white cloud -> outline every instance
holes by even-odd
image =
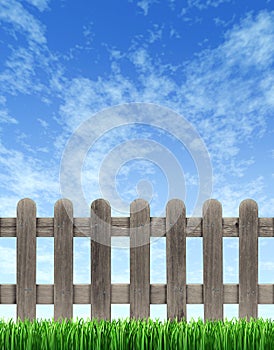
[[[222,204],[223,210],[223,216],[230,217],[238,217],[239,211],[239,206],[242,201],[249,198],[256,200],[259,206],[259,216],[267,216],[266,207],[267,200],[264,194],[264,176],[260,176],[252,181],[244,183],[236,182],[225,183],[225,180],[220,182],[215,188],[213,194],[213,198],[217,198]]]
[[[232,31],[227,33],[225,37],[226,40],[222,50],[227,63],[230,67],[236,65],[246,73],[246,69],[250,69],[252,66],[255,69],[259,69],[269,67],[273,62],[274,49],[272,43],[273,43],[274,31],[273,23],[274,19],[274,12],[261,11],[255,19],[250,13],[239,25],[235,25]]]
[[[141,0],[137,2],[137,6],[141,8],[143,11],[145,16],[149,15],[148,14],[149,9],[153,4],[158,3],[158,0]]]
[[[21,198],[28,197],[36,201],[39,211],[43,206],[46,207],[48,202],[52,204],[59,198],[58,173],[57,167],[54,169],[50,163],[46,164],[33,157],[29,157],[20,152],[13,150],[9,150],[2,146],[0,148],[0,162],[1,172],[0,177],[2,193],[1,194],[1,216],[9,215],[11,211],[14,211],[16,204]]]
[[[50,76],[58,70],[55,65],[56,60],[46,46],[45,26],[34,16],[19,2],[15,0],[8,1],[2,0],[0,3],[0,23],[2,28],[12,35],[12,39],[7,49],[7,55],[3,66],[4,68],[0,75],[0,89],[2,94],[8,94],[15,95],[19,93],[25,94],[40,93],[43,89],[43,95],[41,98],[46,103],[48,103],[49,83],[41,79],[41,71],[43,71],[43,79]],[[38,0],[33,2],[42,9],[46,2]]]
[[[51,82],[52,88],[62,96],[59,123],[64,127],[64,133],[55,144],[57,152],[62,150],[70,133],[93,114],[107,107],[127,102],[154,102],[174,109],[183,115],[197,127],[202,137],[207,143],[214,166],[215,177],[218,181],[215,194],[232,205],[226,210],[231,211],[237,201],[248,193],[258,196],[263,191],[262,180],[254,179],[255,184],[242,189],[237,197],[233,179],[230,186],[225,184],[227,177],[227,169],[230,168],[230,175],[236,178],[243,177],[253,159],[239,159],[240,144],[249,140],[255,135],[263,135],[270,109],[273,105],[273,97],[271,93],[271,85],[274,78],[270,68],[274,55],[272,46],[274,15],[265,11],[254,18],[249,16],[227,33],[223,44],[212,50],[203,51],[194,61],[185,66],[177,67],[161,64],[160,60],[155,60],[144,47],[132,48],[127,55],[115,55],[110,58],[117,65],[112,74],[107,78],[90,79],[81,77],[69,81],[59,69],[57,78]],[[49,199],[57,192],[51,176],[33,161],[26,160],[22,154],[12,152],[1,156],[3,170],[2,180],[10,179],[9,186],[11,192],[38,197],[39,189],[46,192]],[[10,76],[18,75],[16,81],[33,83],[33,58],[22,48],[9,62]],[[93,162],[93,170],[97,169],[104,154],[116,143],[126,138],[119,131],[117,135],[113,135],[106,140]],[[124,59],[132,63],[138,78],[134,81],[123,74],[123,65]],[[11,91],[27,92],[19,89],[23,84],[16,87],[11,87]],[[129,130],[127,140],[134,136],[134,130]],[[22,57],[24,69],[20,70],[19,57]],[[21,165],[26,171],[23,176],[19,170]],[[96,176],[90,180],[97,182]],[[258,51],[253,53],[255,45]]]
[[[231,0],[187,0],[187,7],[185,8],[183,8],[182,14],[184,14],[189,10],[195,8],[199,10],[204,10],[209,8],[210,7],[218,8],[221,4],[231,2]]]
[[[41,125],[44,129],[48,129],[49,125],[50,124],[43,119],[39,118],[37,120]]]
[[[45,30],[44,26],[42,26],[40,22],[22,6],[22,4],[15,0],[1,0],[0,5],[0,21],[6,23],[12,24],[16,28],[18,32],[22,32],[22,31],[28,35],[28,39],[40,44],[46,44]],[[39,3],[39,1],[36,2]]]
[[[213,144],[210,148],[211,154],[218,158],[229,157],[238,153],[238,146],[243,140],[248,140],[255,134],[262,136],[266,127],[266,121],[269,116],[272,105],[272,97],[268,96],[270,91],[266,88],[273,77],[273,72],[271,65],[274,60],[274,51],[271,43],[274,41],[274,13],[261,12],[256,18],[247,18],[229,32],[224,43],[214,50],[202,52],[197,60],[189,64],[186,70],[186,83],[182,86],[181,91],[185,113],[198,122],[201,131],[207,142]]]
[[[16,124],[18,123],[16,119],[11,116],[10,115],[6,106],[6,98],[4,96],[0,96],[0,123],[7,123]]]
[[[9,115],[7,109],[4,109],[0,110],[0,123],[8,123],[17,124],[17,120]]]
[[[274,40],[274,14],[264,11],[255,17],[248,16],[226,33],[224,42],[214,49],[201,52],[192,62],[180,67],[162,64],[159,60],[155,60],[144,47],[132,48],[127,55],[111,56],[112,62],[116,63],[116,68],[108,78],[100,78],[96,81],[82,77],[60,84],[63,92],[63,103],[60,108],[61,122],[68,132],[74,131],[80,124],[94,113],[110,106],[128,102],[151,102],[172,108],[180,113],[197,128],[202,138],[206,142],[214,168],[215,184],[215,195],[227,204],[226,210],[228,214],[237,208],[239,200],[255,195],[263,204],[266,199],[262,196],[264,179],[260,177],[255,178],[246,186],[239,187],[238,180],[244,177],[248,168],[254,162],[252,155],[243,157],[239,154],[242,143],[251,142],[264,134],[273,103],[273,98],[270,87],[274,78],[271,64],[274,60],[274,52],[271,44]],[[123,74],[123,64],[126,60],[134,65],[137,78],[133,81]],[[228,168],[231,179],[227,185]],[[108,145],[112,143],[110,137]],[[129,133],[128,138],[134,135]]]
[[[33,91],[41,90],[41,85],[37,82],[37,85],[33,83],[37,81],[35,73],[35,58],[32,52],[25,48],[19,48],[16,50],[14,50],[9,58],[6,62],[6,68],[0,75],[1,89],[5,91],[2,92],[9,93],[15,96],[19,91],[19,93],[28,94]]]
[[[48,8],[50,1],[51,0],[24,0],[28,3],[32,5],[38,9],[38,10],[42,12],[48,9]]]
[[[162,39],[163,31],[163,26],[160,26],[154,23],[153,28],[154,29],[148,30],[149,36],[148,42],[151,44]]]

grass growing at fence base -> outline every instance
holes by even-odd
[[[274,349],[274,321],[251,318],[248,323],[246,319],[226,321],[209,321],[203,322],[200,318],[197,322],[192,319],[189,323],[185,322],[168,321],[162,322],[158,320],[132,320],[96,321],[98,320],[85,321],[81,319],[74,322],[70,320],[58,322],[44,320],[31,322],[27,320],[23,322],[19,320],[15,323],[11,320],[7,323],[0,321],[0,349],[10,350],[26,350],[30,349],[57,350],[73,349],[82,350],[86,349],[99,350],[126,350],[130,349],[139,350],[158,350],[162,349],[167,350],[215,350],[260,350],[264,349],[269,350]]]

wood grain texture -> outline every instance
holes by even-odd
[[[27,319],[32,320],[36,319],[36,204],[30,199],[26,198],[19,201],[17,207],[17,219],[16,223],[17,243],[17,289],[16,293],[17,305],[17,317],[22,320]]]
[[[71,319],[73,316],[73,242],[73,207],[71,202],[66,199],[61,199],[56,202],[54,209],[54,320],[61,322],[64,319]]]
[[[222,205],[216,200],[210,199],[204,203],[203,208],[203,275],[204,283],[203,287],[204,299],[204,319],[213,320],[223,320],[223,259],[222,236]]]
[[[148,318],[150,314],[150,212],[149,205],[145,200],[137,199],[131,203],[130,208],[130,318],[141,319]]]
[[[166,208],[166,257],[167,279],[167,318],[171,320],[176,319],[180,321],[187,318],[186,301],[186,211],[184,203],[180,200],[174,199],[168,202]]]
[[[114,236],[129,237],[129,225],[130,217],[112,217],[111,220],[112,224],[111,231],[111,235]],[[222,219],[222,237],[239,237],[239,218],[231,217],[232,218],[226,217]],[[36,237],[54,237],[53,226],[53,218],[37,218],[36,222]],[[191,218],[186,218],[186,237],[203,237],[202,224],[202,218],[196,217]],[[74,218],[74,229],[73,233],[74,237],[90,237],[90,218]],[[0,218],[0,237],[16,237],[16,218]],[[274,218],[258,218],[258,237],[274,237]],[[151,217],[151,237],[166,237],[165,228],[166,222],[166,218]]]
[[[111,304],[130,304],[130,284],[116,283],[111,285]],[[46,284],[36,285],[36,304],[42,304],[47,305],[54,304],[54,285]],[[77,284],[73,286],[73,304],[90,304],[91,296],[91,284]],[[186,284],[186,304],[204,304],[203,288],[203,284]],[[150,304],[167,304],[167,284],[150,284]],[[273,304],[273,296],[274,284],[258,284],[258,304]],[[1,294],[1,304],[16,304],[16,284],[0,284]],[[224,284],[224,304],[239,304],[239,284]]]
[[[241,202],[239,209],[239,283],[239,317],[250,319],[250,317],[257,318],[258,312],[258,207],[256,202],[250,199],[248,199]]]
[[[111,318],[111,209],[109,203],[101,198],[93,202],[91,206],[91,219],[90,217],[91,226],[91,294],[90,298],[92,306],[91,307],[91,319],[106,320]]]
[[[239,318],[257,318],[258,304],[274,304],[274,284],[258,284],[258,237],[274,237],[274,218],[258,218],[258,207],[256,202],[252,200],[242,201],[239,210],[239,217],[223,218],[221,204],[217,201],[211,200],[204,204],[203,217],[185,218],[185,206],[178,200],[173,200],[168,203],[166,210],[166,217],[150,217],[149,204],[140,198],[132,203],[130,217],[111,217],[111,209],[108,203],[101,199],[94,201],[91,207],[91,216],[87,218],[73,218],[73,210],[71,202],[64,200],[56,202],[54,218],[36,218],[36,205],[31,199],[23,199],[17,204],[17,218],[0,218],[0,237],[17,237],[17,284],[0,284],[0,304],[17,304],[17,318],[35,320],[36,304],[54,304],[54,319],[72,318],[73,304],[91,304],[92,318],[103,319],[111,319],[111,304],[130,304],[130,318],[148,318],[150,313],[150,304],[167,304],[167,319],[186,318],[186,304],[204,304],[205,319],[223,319],[223,304],[239,304]],[[130,236],[130,284],[111,284],[111,236]],[[36,285],[36,237],[54,237],[54,285]],[[73,237],[91,237],[91,284],[73,285]],[[186,284],[185,247],[186,237],[203,237],[204,284]],[[222,277],[222,237],[239,237],[239,284],[223,284]],[[166,237],[167,253],[167,284],[150,284],[150,237]]]

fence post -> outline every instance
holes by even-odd
[[[250,317],[257,318],[258,310],[258,207],[256,202],[250,199],[242,201],[239,208],[239,250],[240,254],[239,259],[239,318],[243,318],[247,317],[247,321],[249,321]]]
[[[204,203],[203,208],[203,277],[204,279],[203,284],[204,306],[204,320],[223,320],[223,260],[222,237],[222,208],[221,203],[213,199],[209,199]]]
[[[184,317],[187,321],[186,298],[186,211],[184,203],[178,199],[173,199],[168,202],[166,208],[166,258],[167,280],[167,318],[172,320],[176,318],[178,322],[183,320]]]
[[[107,320],[111,320],[111,208],[108,202],[102,199],[96,199],[91,206],[91,281],[91,319],[96,317],[99,321],[102,319]]]
[[[31,321],[36,320],[36,204],[30,199],[26,198],[19,201],[17,207],[16,233],[17,237],[17,283],[16,288],[17,318],[19,318],[23,321],[26,317]]]
[[[150,210],[149,205],[144,199],[135,199],[130,206],[130,318],[143,319],[147,319],[150,315]]]
[[[73,316],[73,207],[71,202],[66,199],[60,199],[55,203],[54,210],[54,320],[61,322],[64,318],[71,319]]]

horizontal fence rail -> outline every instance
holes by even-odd
[[[213,199],[206,201],[203,207],[203,216],[199,218],[187,218],[185,206],[181,200],[175,199],[168,202],[166,208],[166,217],[159,218],[151,217],[149,204],[141,198],[133,201],[130,207],[130,217],[111,217],[111,208],[108,202],[102,199],[95,200],[91,205],[91,214],[89,218],[73,218],[73,204],[67,199],[59,199],[54,206],[54,218],[36,218],[36,203],[27,198],[18,202],[16,218],[0,218],[0,237],[17,237],[17,284],[0,284],[0,304],[17,304],[17,318],[34,320],[36,316],[36,304],[54,304],[54,320],[73,318],[73,304],[91,304],[91,318],[111,320],[111,304],[130,304],[130,318],[147,319],[150,315],[150,304],[167,304],[167,319],[187,320],[186,304],[204,304],[204,320],[223,320],[223,304],[239,304],[239,318],[258,318],[258,304],[274,304],[274,284],[258,284],[258,237],[274,237],[274,218],[258,218],[258,207],[256,202],[250,199],[242,201],[239,208],[239,218],[223,218],[221,203]],[[111,239],[115,236],[130,236],[130,284],[111,284]],[[54,285],[44,284],[36,284],[36,237],[54,237]],[[91,284],[73,284],[73,237],[91,237]],[[186,237],[203,237],[203,284],[186,284]],[[150,237],[166,237],[166,262],[167,284],[150,284]],[[239,284],[223,284],[223,237],[239,237]]]

